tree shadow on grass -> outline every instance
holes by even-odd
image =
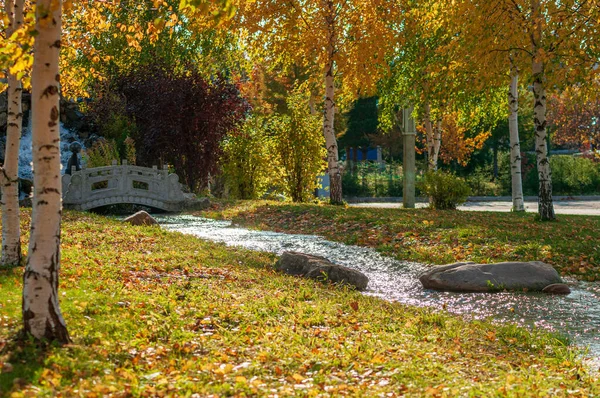
[[[37,381],[38,374],[44,363],[48,351],[52,346],[47,344],[43,346],[24,336],[20,330],[22,326],[20,316],[23,267],[0,267],[0,329],[0,378],[0,397],[10,396],[14,392],[22,390],[25,386]]]
[[[0,364],[3,364],[0,374],[0,397],[8,397],[14,392],[18,392],[28,385],[37,382],[39,376],[39,372],[44,366],[45,359],[52,347],[51,345],[38,343],[29,338],[25,337],[22,332],[17,332],[5,340],[0,340]]]

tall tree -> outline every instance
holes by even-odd
[[[383,131],[390,131],[397,119],[397,110],[410,104],[414,105],[416,114],[422,125],[419,131],[423,131],[429,170],[435,170],[444,148],[445,137],[449,138],[448,147],[443,156],[445,161],[456,155],[464,160],[475,142],[462,133],[481,130],[482,121],[489,125],[497,116],[497,103],[486,98],[494,95],[482,94],[480,88],[473,84],[476,74],[461,51],[464,40],[455,27],[447,21],[449,15],[454,15],[454,3],[427,0],[423,1],[410,1],[407,13],[402,16],[401,28],[398,33],[401,37],[402,46],[390,60],[392,72],[390,78],[382,81],[380,85],[380,122]],[[488,135],[484,134],[477,137],[476,142],[481,143]]]
[[[551,95],[548,100],[549,104],[548,115],[549,126],[552,131],[552,142],[559,145],[565,145],[572,148],[577,148],[582,151],[596,150],[600,149],[600,98],[597,94],[586,92],[585,88],[580,86],[574,86],[569,88],[559,95]],[[597,92],[600,91],[600,82],[591,85]]]
[[[232,32],[215,28],[220,18],[226,18],[221,7],[226,7],[227,0],[212,1],[212,5],[208,6],[209,1],[154,0],[150,1],[125,0],[105,1],[81,0],[65,7],[63,38],[65,44],[61,52],[61,68],[65,71],[62,83],[62,94],[72,97],[90,96],[99,81],[107,80],[128,73],[133,69],[141,69],[159,59],[181,71],[193,64],[206,77],[219,73],[229,73],[245,66],[241,50],[237,47],[238,41]]]
[[[248,37],[256,51],[260,51],[275,65],[299,65],[313,68],[314,75],[319,75],[324,88],[323,121],[323,131],[326,143],[328,167],[330,178],[330,199],[333,204],[342,202],[341,170],[338,160],[338,146],[334,128],[336,107],[339,107],[337,90],[351,98],[360,90],[366,91],[372,88],[380,75],[386,68],[384,55],[393,45],[395,38],[390,27],[391,15],[399,11],[398,2],[391,0],[366,1],[362,0],[301,0],[283,1],[260,0],[253,2],[241,2],[238,24],[248,31]]]
[[[45,339],[62,343],[71,342],[59,305],[58,293],[60,262],[60,248],[62,200],[59,122],[59,53],[61,45],[61,34],[62,0],[37,0],[36,5],[36,28],[37,34],[34,46],[34,60],[32,74],[32,138],[34,181],[34,195],[28,257],[24,277],[22,310],[25,333],[37,339]]]
[[[559,2],[554,0],[498,0],[487,2],[476,0],[463,0],[456,4],[454,18],[462,28],[458,29],[470,44],[467,49],[485,65],[480,74],[481,84],[494,84],[492,74],[497,74],[499,69],[510,72],[511,82],[515,77],[515,67],[530,80],[533,89],[534,129],[539,182],[538,211],[542,220],[555,220],[552,198],[551,170],[548,159],[547,138],[547,90],[559,91],[567,85],[590,79],[593,65],[597,63],[598,31],[597,24],[598,2],[594,0],[568,0]],[[497,54],[507,54],[503,58]],[[512,163],[517,163],[514,155]],[[490,64],[484,60],[493,60]]]
[[[209,81],[196,71],[177,72],[171,65],[163,65],[159,61],[143,70],[135,71],[118,79],[112,88],[127,100],[125,106],[127,116],[136,123],[137,131],[134,135],[139,164],[150,166],[160,160],[173,166],[183,182],[194,192],[204,189],[210,176],[218,173],[217,161],[222,152],[221,141],[227,134],[239,130],[250,109],[248,102],[241,96],[237,85],[216,77]]]
[[[11,72],[10,67],[7,74],[8,80],[7,96],[8,104],[6,140],[4,162],[1,176],[2,190],[2,256],[0,263],[7,266],[15,266],[20,264],[21,260],[20,227],[19,214],[18,163],[22,122],[22,83],[16,73]],[[24,0],[6,0],[5,7],[8,20],[6,35],[7,40],[23,26]]]
[[[508,123],[509,127],[510,151],[511,185],[511,192],[513,205],[512,209],[517,212],[521,212],[525,211],[522,183],[521,156],[518,121],[519,109],[519,72],[517,67],[511,57],[511,68],[510,72],[511,82],[508,92],[509,112],[509,119]]]

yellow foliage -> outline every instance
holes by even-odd
[[[469,131],[465,127],[459,124],[459,116],[457,112],[453,112],[448,114],[444,115],[442,124],[443,128],[442,137],[442,144],[440,152],[440,157],[444,163],[448,164],[453,160],[464,166],[469,162],[470,157],[474,151],[482,148],[486,140],[491,136],[491,132],[485,131],[478,133],[473,137],[466,137],[465,134]]]

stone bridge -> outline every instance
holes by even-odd
[[[169,174],[167,167],[159,169],[155,166],[151,168],[129,165],[125,159],[120,166],[115,160],[111,166],[84,168],[77,172],[74,166],[70,174],[66,174],[62,177],[63,205],[67,208],[78,210],[85,210],[113,204],[136,204],[169,211],[180,211],[188,199],[181,188],[177,174]]]

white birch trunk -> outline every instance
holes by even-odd
[[[342,188],[342,177],[339,165],[339,160],[337,140],[335,136],[334,124],[335,106],[334,60],[335,48],[335,9],[332,1],[327,1],[326,6],[329,12],[326,18],[329,32],[329,42],[327,48],[327,63],[325,67],[325,74],[324,78],[325,86],[325,94],[323,128],[326,143],[328,167],[328,172],[330,179],[330,203],[335,204],[339,204],[343,203]]]
[[[508,99],[510,112],[508,118],[510,142],[510,162],[511,168],[512,192],[513,211],[520,212],[525,211],[522,184],[521,155],[518,125],[519,100],[518,87],[518,69],[513,65],[511,65],[511,82],[508,94]]]
[[[341,204],[343,200],[342,195],[342,180],[341,171],[339,166],[338,147],[334,129],[334,116],[335,112],[334,93],[335,89],[334,87],[333,62],[331,62],[325,75],[326,96],[325,97],[324,127],[324,133],[327,151],[328,169],[330,180],[330,202],[333,204]]]
[[[60,265],[60,243],[62,206],[61,199],[61,175],[59,125],[59,69],[58,65],[61,34],[61,0],[38,0],[36,4],[36,29],[38,33],[35,40],[32,76],[32,139],[34,178],[34,192],[29,251],[24,277],[22,309],[25,333],[37,339],[45,339],[67,344],[70,340],[67,329],[59,307],[58,294],[58,285]]]
[[[539,22],[535,24],[532,36],[532,53],[533,55],[532,64],[534,107],[535,148],[536,154],[539,180],[538,211],[541,220],[555,220],[555,214],[553,205],[552,192],[551,172],[547,148],[546,92],[545,88],[544,63],[541,56],[541,46],[542,34],[540,4],[540,0],[532,0],[532,13],[534,20]]]
[[[22,127],[22,83],[16,76],[8,72],[8,91],[7,95],[8,105],[6,143],[2,181],[2,255],[0,263],[5,266],[18,266],[21,261],[21,249],[20,236],[18,174],[20,140]],[[6,32],[8,38],[23,25],[23,0],[7,0],[5,4],[6,11],[9,18],[9,25]]]
[[[436,161],[434,161],[434,153],[435,151],[433,127],[431,119],[431,110],[429,102],[427,101],[424,107],[424,122],[426,133],[427,156],[428,164],[428,168],[431,172],[436,170]]]
[[[434,132],[433,145],[433,157],[432,155],[433,170],[437,170],[438,164],[439,154],[441,146],[442,126],[442,122],[441,118],[437,120],[436,125]]]

